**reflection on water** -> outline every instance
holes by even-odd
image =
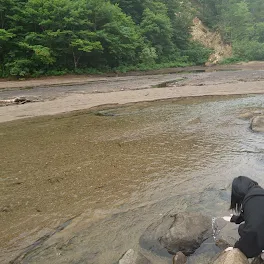
[[[262,134],[252,133],[249,129],[249,121],[238,119],[238,114],[246,108],[263,107],[263,95],[247,97],[217,97],[174,100],[135,104],[112,109],[106,109],[94,112],[85,112],[55,117],[40,118],[0,124],[1,171],[0,182],[0,210],[2,257],[3,262],[14,257],[21,248],[49,230],[70,218],[82,213],[70,226],[47,241],[43,245],[27,255],[21,263],[109,263],[115,263],[128,248],[138,248],[138,238],[148,225],[169,211],[175,212],[189,210],[201,211],[212,216],[220,216],[228,207],[230,182],[235,175],[247,175],[264,184],[262,175],[264,158],[264,143]],[[153,258],[154,263],[170,263],[167,259]],[[11,252],[16,245],[18,251]]]

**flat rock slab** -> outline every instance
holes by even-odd
[[[215,221],[214,225],[215,233],[216,236],[215,237],[216,245],[222,249],[224,249],[231,246],[233,247],[237,240],[239,239],[238,228],[239,225],[234,224],[236,223],[231,223],[226,221],[221,218],[217,218]]]

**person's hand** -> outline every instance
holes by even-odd
[[[225,249],[225,253],[226,252],[233,250],[233,247],[229,247]]]
[[[231,218],[230,216],[226,216],[222,217],[225,221],[230,222]]]
[[[233,215],[231,214],[230,216],[226,216],[222,217],[224,220],[230,222]]]

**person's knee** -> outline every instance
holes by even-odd
[[[240,224],[238,230],[239,235],[242,236],[244,232],[244,230],[245,224]]]

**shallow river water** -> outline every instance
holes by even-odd
[[[44,117],[0,124],[0,145],[1,151],[0,180],[0,256],[1,264],[16,259],[13,263],[68,263],[111,264],[116,263],[123,253],[130,248],[139,249],[139,237],[151,223],[169,212],[199,211],[211,216],[220,216],[227,212],[230,192],[230,184],[234,176],[245,175],[253,178],[263,185],[264,145],[263,134],[254,133],[249,129],[250,121],[237,118],[240,113],[264,107],[264,95],[251,96],[190,98],[133,104],[109,109],[98,109],[51,117]],[[153,256],[143,250],[155,263],[171,263],[171,259],[166,256]],[[58,230],[54,229],[71,218],[75,218]],[[33,242],[45,234],[49,234],[34,244]]]

